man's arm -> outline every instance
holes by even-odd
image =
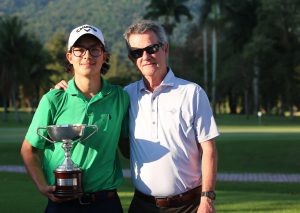
[[[119,143],[119,147],[120,151],[125,158],[129,159],[130,155],[130,149],[129,142],[129,138],[120,138]]]
[[[202,152],[202,192],[214,191],[215,189],[216,180],[217,172],[217,151],[214,139],[212,139],[207,141],[200,143],[200,145]],[[205,196],[202,196],[201,199],[200,206],[198,210],[198,212],[205,213],[211,213],[215,212],[214,206],[213,204],[213,200],[212,200]]]
[[[49,186],[46,181],[41,165],[41,161],[40,154],[41,156],[41,151],[34,147],[25,139],[23,142],[21,149],[21,155],[23,159],[26,169],[28,173],[41,193],[50,199],[55,202],[59,201],[60,200],[53,195],[53,191],[55,190],[55,186]]]

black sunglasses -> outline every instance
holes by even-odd
[[[144,51],[145,51],[149,54],[153,54],[159,51],[159,48],[163,46],[163,43],[159,43],[157,44],[153,44],[146,47],[145,48],[137,49],[129,51],[129,54],[132,58],[137,59],[141,57],[142,57]]]

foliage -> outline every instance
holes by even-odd
[[[216,112],[225,111],[221,106],[228,105],[231,113],[255,113],[259,110],[269,113],[282,114],[288,110],[291,116],[296,110],[300,108],[299,102],[300,98],[299,85],[300,85],[299,70],[300,53],[299,48],[300,43],[299,36],[300,12],[299,8],[300,0],[266,0],[262,1],[258,0],[250,0],[242,1],[228,0],[226,1],[214,1],[220,3],[221,15],[219,23],[218,38],[218,51],[217,94],[217,105],[221,108],[215,108]],[[211,31],[215,24],[209,21],[205,22],[205,17],[209,17],[212,6],[212,1],[204,1],[203,5],[199,9],[201,13],[199,24],[195,24],[189,32],[188,38],[184,49],[182,49],[182,55],[186,57],[185,69],[203,73],[203,60],[198,60],[203,57],[203,45],[196,47],[196,43],[200,43],[203,36],[201,27],[206,26]],[[200,83],[206,85],[202,78],[200,78]],[[212,85],[212,79],[209,79],[208,85]],[[212,40],[208,40],[208,44],[212,45]],[[211,91],[207,90],[209,96],[211,96]],[[210,48],[208,55],[212,54]],[[210,62],[213,57],[209,57]]]
[[[66,50],[67,36],[63,33],[57,33],[53,35],[53,37],[45,44],[45,48],[49,54],[49,62],[47,65],[47,69],[51,70],[54,72],[53,73],[50,77],[51,83],[52,81],[54,85],[55,84],[61,80],[61,79],[68,80],[72,77],[69,73],[66,72],[66,63],[67,65],[66,56]]]
[[[8,101],[11,100],[12,104],[15,109],[16,119],[20,121],[20,118],[17,109],[19,106],[19,97],[23,97],[23,101],[27,102],[29,106],[38,98],[40,90],[44,87],[47,87],[47,83],[45,80],[50,73],[44,69],[47,62],[47,54],[43,49],[42,45],[37,41],[35,37],[24,31],[24,27],[25,23],[19,18],[14,16],[12,17],[0,17],[0,62],[1,86],[0,91],[2,95],[3,105],[5,108],[4,112],[7,112],[7,108],[9,104]],[[6,114],[4,114],[4,120],[6,120]]]
[[[190,20],[192,19],[192,15],[187,7],[184,3],[188,1],[186,0],[163,0],[159,1],[155,0],[151,0],[149,4],[147,5],[146,10],[147,11],[145,15],[144,14],[144,18],[149,19],[153,19],[155,20],[162,16],[164,17],[164,23],[163,25],[168,35],[172,35],[174,27],[177,25],[175,24],[180,22],[180,18],[181,16],[185,16]]]
[[[122,0],[117,3],[100,0],[89,0],[87,5],[85,0],[72,1],[44,0],[3,0],[0,4],[0,15],[4,18],[9,14],[27,22],[15,23],[21,30],[12,32],[27,35],[33,48],[41,50],[40,54],[32,52],[32,48],[24,50],[21,43],[18,50],[26,51],[26,56],[8,60],[17,60],[18,64],[9,65],[10,72],[0,72],[4,77],[0,99],[18,105],[18,100],[22,100],[22,106],[36,105],[41,94],[62,78],[67,80],[70,76],[65,74],[63,66],[65,58],[65,44],[69,31],[75,26],[87,23],[100,27],[104,34],[111,57],[111,69],[105,77],[114,83],[124,85],[139,78],[139,74],[127,58],[127,54],[122,35],[126,27],[135,20],[145,17],[155,19],[164,24],[172,26],[172,37],[169,63],[177,75],[202,85],[206,88],[210,99],[216,99],[216,112],[226,112],[251,114],[261,110],[265,113],[276,114],[282,114],[287,111],[291,115],[300,108],[300,55],[299,46],[300,0],[254,0],[236,1],[204,0],[200,2],[196,0],[162,1]],[[203,53],[205,45],[203,31],[206,27],[209,36],[214,29],[217,33],[218,55],[213,55],[212,49],[208,48],[207,58],[209,62],[217,58],[217,76],[216,81],[211,77],[205,82]],[[14,74],[17,67],[21,67],[28,82],[32,79],[37,82],[33,85],[22,84],[22,79],[16,78],[16,86],[8,84]],[[211,47],[214,41],[209,37],[207,41],[207,47]],[[212,76],[212,67],[209,63],[207,76]],[[216,97],[212,96],[214,81],[216,85]],[[35,62],[29,62],[26,58],[30,58]],[[33,98],[25,98],[33,93]],[[0,69],[4,70],[3,62]],[[29,91],[23,94],[23,89]],[[0,104],[7,106],[8,102]],[[11,38],[17,39],[18,35]],[[191,16],[195,17],[190,21]],[[4,36],[0,41],[4,41]]]
[[[27,30],[35,33],[41,42],[47,42],[57,33],[63,33],[67,35],[74,27],[84,24],[91,24],[99,27],[103,31],[106,42],[111,49],[118,52],[121,51],[120,47],[124,46],[122,34],[125,29],[133,20],[141,18],[144,10],[145,2],[141,0],[121,0],[117,3],[112,1],[98,0],[79,0],[75,1],[69,0],[64,1],[54,0],[49,1],[47,0],[25,0],[21,1],[17,0],[9,0],[10,3],[6,3],[3,7],[0,6],[0,11],[6,14],[13,14],[17,15],[28,22]]]
[[[300,83],[295,77],[295,70],[299,63],[299,50],[300,44],[298,39],[299,35],[297,31],[300,21],[299,17],[300,1],[285,1],[277,0],[271,2],[266,0],[262,2],[262,6],[258,11],[258,18],[259,22],[256,29],[254,36],[263,35],[272,41],[271,51],[268,51],[268,56],[261,54],[264,58],[271,56],[273,56],[273,63],[264,63],[264,60],[260,60],[260,65],[267,72],[267,76],[261,76],[264,81],[264,85],[268,86],[267,90],[269,94],[262,94],[262,98],[268,99],[268,95],[274,92],[274,84],[278,85],[276,96],[273,99],[281,100],[282,104],[282,111],[287,110],[292,111],[292,106],[297,104],[296,100],[300,98],[296,85]],[[266,77],[272,76],[272,81]],[[258,52],[261,48],[259,45]]]
[[[147,2],[140,0],[122,0],[117,3],[100,0],[89,0],[88,5],[85,0],[79,0],[75,2],[70,0],[65,1],[51,0],[52,1],[44,0],[26,0],[22,1],[16,0],[3,0],[0,4],[0,13],[5,17],[15,16],[22,20],[27,20],[18,26],[29,35],[44,44],[39,49],[47,52],[45,56],[48,62],[42,70],[40,66],[35,66],[34,70],[38,67],[41,71],[47,70],[42,78],[45,83],[42,83],[43,89],[39,89],[41,81],[29,87],[36,87],[34,92],[32,88],[28,89],[27,95],[32,92],[34,97],[29,100],[23,100],[24,95],[17,94],[17,99],[22,98],[22,106],[36,106],[43,91],[47,91],[53,84],[53,82],[57,82],[61,79],[68,79],[71,77],[64,72],[65,48],[65,44],[70,30],[79,25],[84,24],[92,24],[98,26],[103,31],[107,47],[112,57],[111,63],[114,64],[111,68],[108,74],[104,77],[110,80],[114,83],[123,85],[131,82],[140,77],[126,56],[126,49],[122,34],[126,27],[136,19],[141,19],[144,13]],[[192,0],[193,4],[197,3],[197,0]],[[32,75],[37,74],[36,71],[32,71]],[[19,85],[22,91],[23,86]],[[40,97],[35,97],[37,93]],[[184,36],[180,35],[181,39]]]

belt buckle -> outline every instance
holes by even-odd
[[[171,201],[170,197],[156,197],[154,198],[155,200],[156,207],[167,207],[171,204],[169,202]]]
[[[79,203],[82,205],[89,205],[96,200],[95,199],[95,198],[93,194],[84,194],[80,197],[79,198]]]
[[[161,203],[158,201],[162,200],[162,198],[154,197],[154,199],[156,207],[158,207],[159,209],[160,205],[159,203]]]
[[[174,205],[179,204],[177,203],[182,201],[181,200],[184,196],[184,194],[179,194],[174,196],[160,197],[155,197],[155,203],[157,207],[170,207]]]

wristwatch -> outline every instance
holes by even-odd
[[[208,197],[209,199],[214,200],[216,199],[216,193],[213,191],[205,191],[207,192],[202,192],[201,195],[202,196]]]

